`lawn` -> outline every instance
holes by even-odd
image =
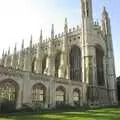
[[[7,115],[3,117],[0,117],[0,120],[120,120],[120,108],[101,108],[103,109],[86,110],[83,112],[84,111],[74,110],[76,111],[72,110],[75,112],[53,112],[46,114],[48,113],[44,114],[32,115],[33,114],[29,115],[15,115],[7,116]]]

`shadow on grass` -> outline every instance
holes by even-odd
[[[44,113],[40,114],[42,113],[37,114],[21,115],[6,116],[2,117],[3,119],[0,118],[0,120],[89,120],[87,119],[94,120],[120,120],[120,108],[107,108],[105,109],[96,109],[83,111],[79,111],[79,109],[75,110],[72,111],[72,110],[68,112],[64,112],[60,111],[58,112]]]

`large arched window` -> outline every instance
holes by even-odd
[[[46,68],[46,64],[47,56],[45,55],[42,61],[42,71],[43,75]]]
[[[32,91],[32,101],[34,104],[38,104],[46,102],[45,101],[45,96],[46,90],[44,85],[40,84],[37,84],[33,86]]]
[[[104,52],[102,48],[100,47],[102,46],[97,45],[96,48],[96,59],[97,73],[97,81],[98,85],[104,85],[105,82],[104,77],[104,73],[103,62]]]
[[[65,102],[65,89],[64,88],[60,86],[60,88],[59,86],[56,90],[56,104],[64,104]]]
[[[73,80],[77,81],[81,81],[81,77],[82,79],[81,74],[81,52],[79,47],[75,45],[74,45],[71,50],[70,53],[69,58],[70,56],[70,79]]]
[[[0,100],[6,100],[15,104],[16,104],[17,96],[18,86],[14,81],[10,80],[6,80],[0,83]]]
[[[55,76],[58,77],[58,72],[60,64],[61,52],[59,52],[56,54],[55,61]]]

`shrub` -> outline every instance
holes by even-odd
[[[0,110],[2,113],[6,113],[13,112],[16,108],[15,102],[14,101],[10,101],[7,99],[3,99],[0,104],[2,104],[0,106]]]

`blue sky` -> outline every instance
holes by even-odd
[[[7,50],[9,46],[11,47],[11,51],[13,51],[14,44],[16,43],[19,50],[21,43],[22,39],[25,39],[25,46],[28,46],[30,38],[31,33],[33,36],[34,44],[38,41],[41,27],[43,30],[44,39],[50,36],[51,25],[53,22],[55,26],[55,30],[56,34],[63,31],[64,19],[66,17],[68,18],[68,22],[70,28],[77,25],[81,23],[80,6],[80,0],[0,0],[0,37],[1,41],[0,48],[0,52],[1,54],[3,49]],[[109,13],[111,20],[112,31],[113,39],[114,51],[115,55],[116,73],[117,76],[120,75],[120,61],[119,63],[120,57],[120,43],[119,45],[120,32],[119,28],[120,22],[120,10],[119,6],[120,4],[120,0],[93,0],[93,15],[95,20],[98,19],[100,20],[102,9],[104,5],[105,5]]]

